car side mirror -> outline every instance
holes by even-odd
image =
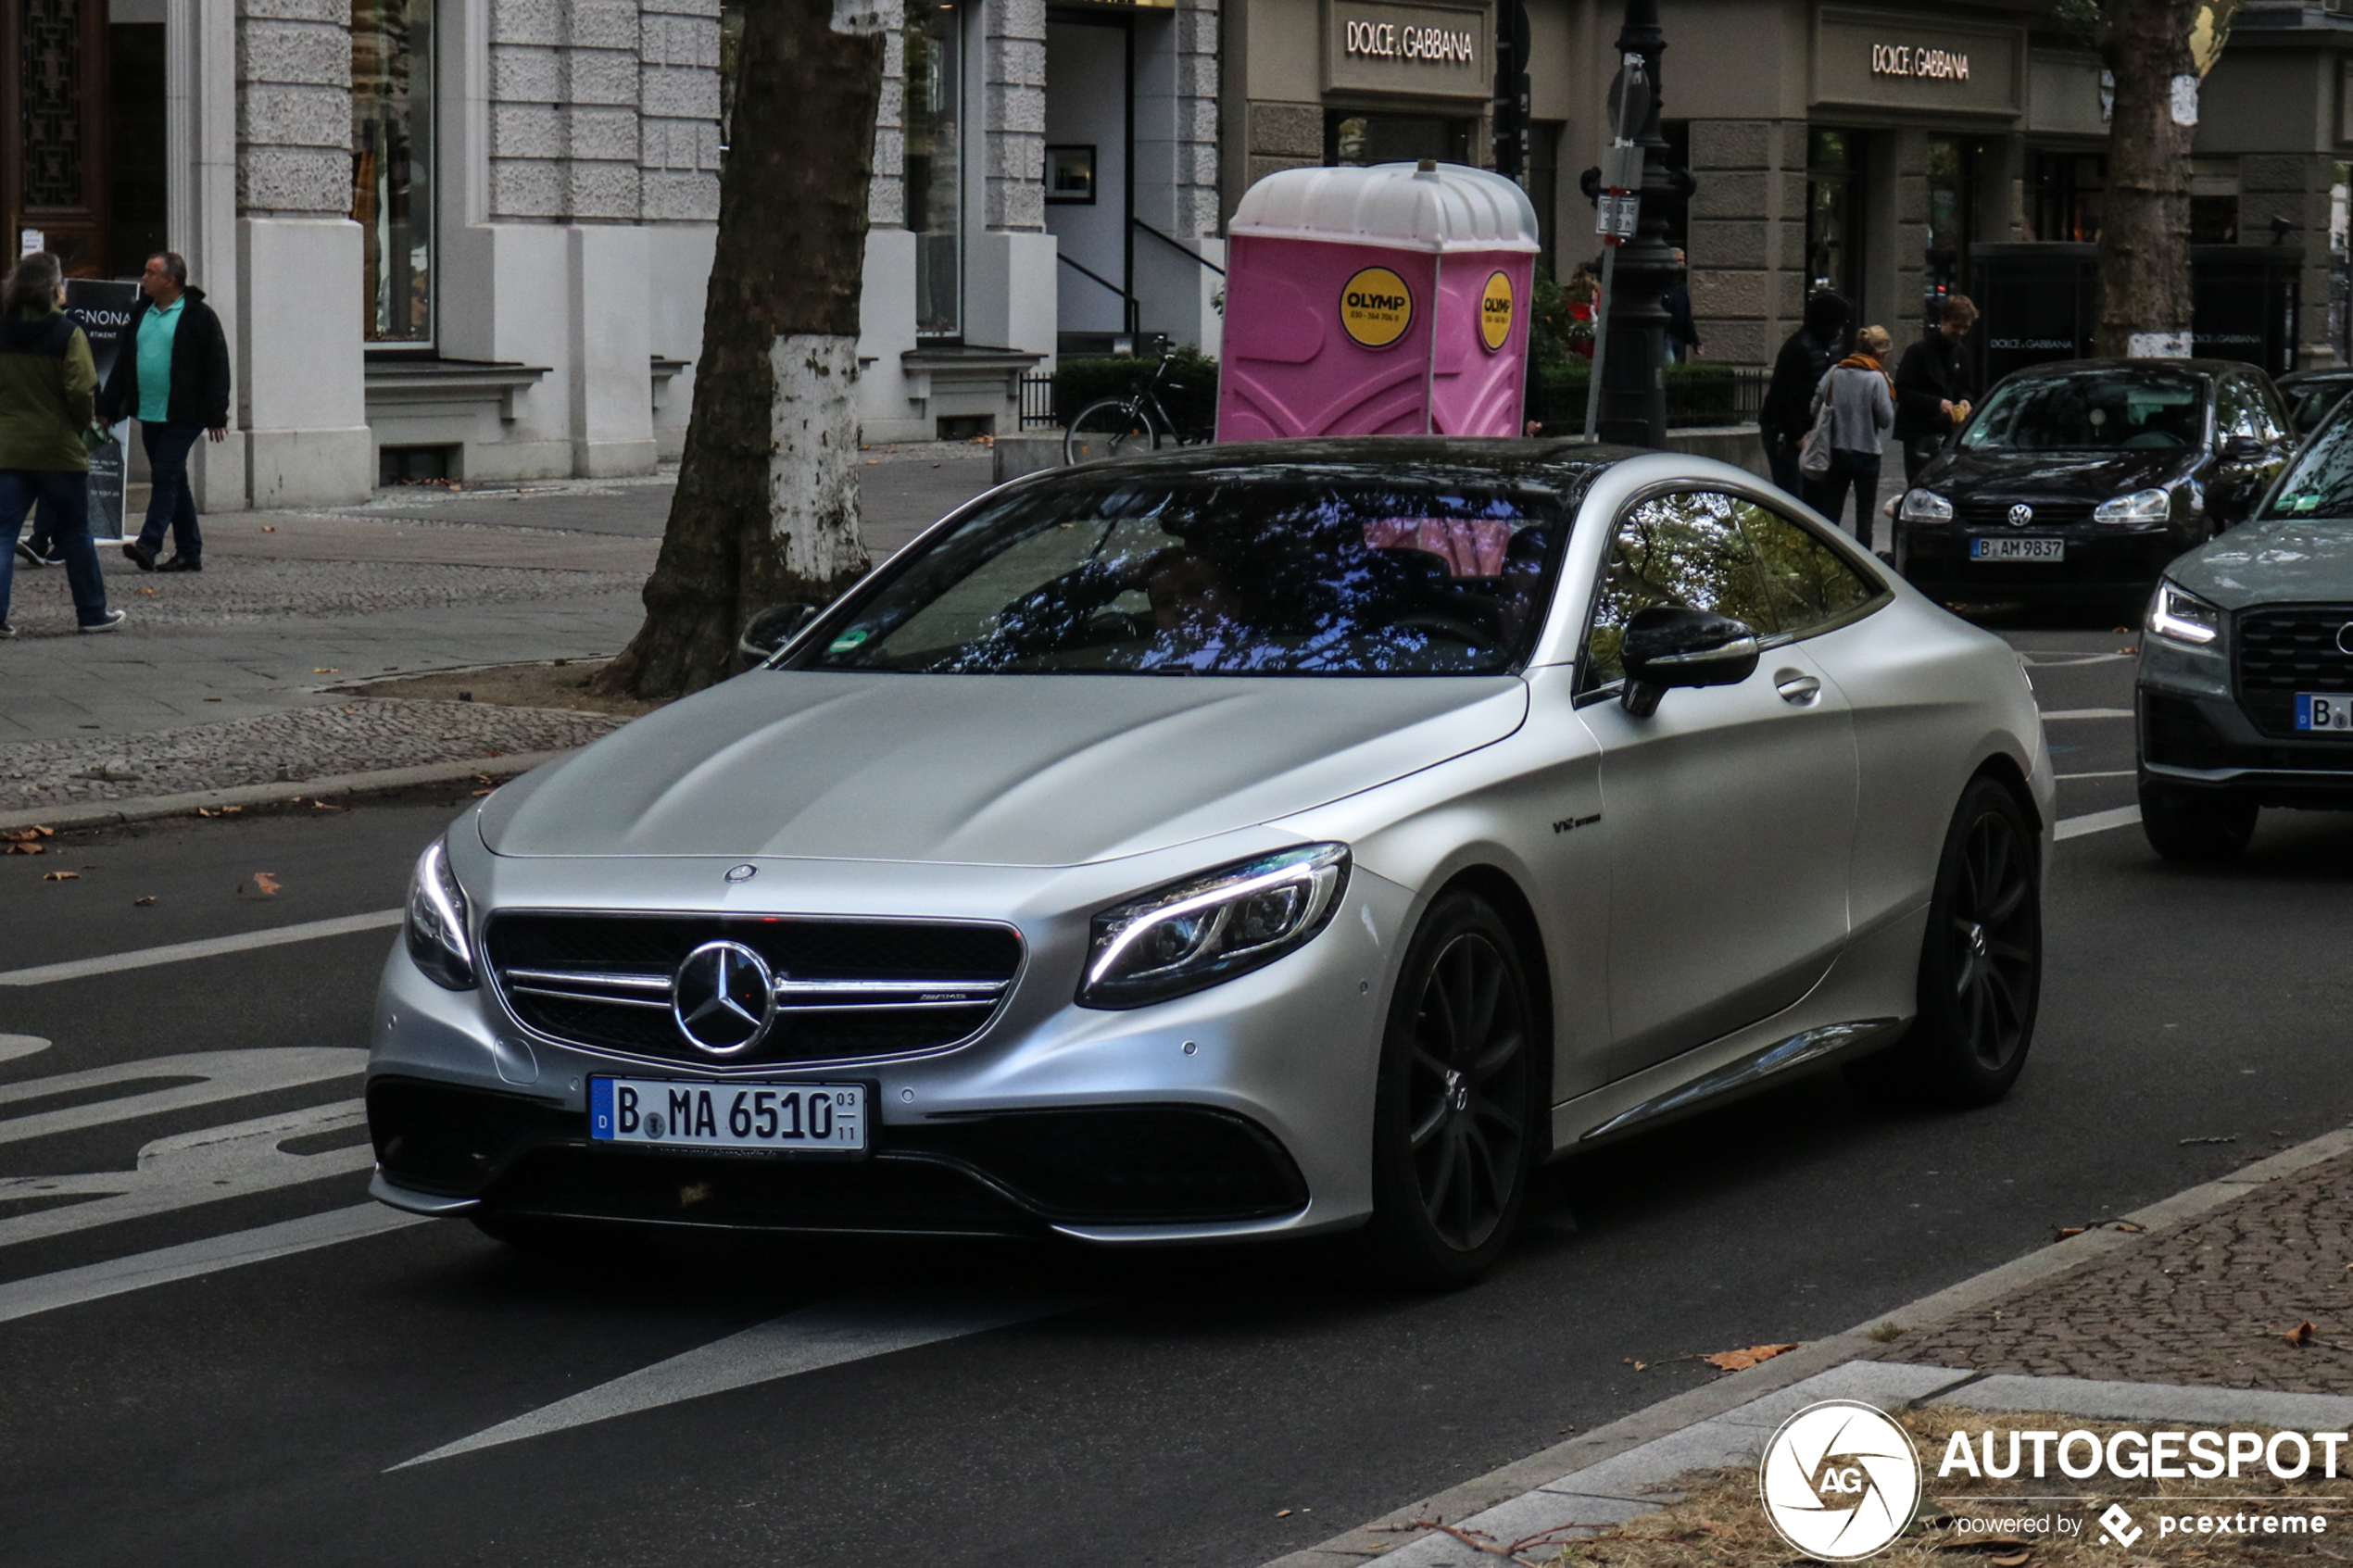
[[[1626,677],[1621,700],[1629,714],[1644,719],[1655,713],[1667,688],[1736,684],[1753,674],[1760,659],[1755,630],[1743,621],[1708,611],[1656,605],[1637,613],[1628,625],[1619,654]]]
[[[818,612],[814,605],[776,605],[760,610],[749,618],[737,640],[738,663],[747,671],[767,660],[815,620]]]
[[[2221,459],[2227,462],[2250,462],[2259,460],[2271,455],[2269,449],[2259,438],[2244,435],[2231,435],[2223,441],[2220,453]]]

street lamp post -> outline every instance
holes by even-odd
[[[1626,0],[1617,51],[1641,57],[1648,89],[1642,120],[1631,140],[1643,150],[1639,224],[1634,235],[1619,247],[1605,320],[1597,434],[1604,441],[1650,447],[1665,445],[1666,414],[1663,370],[1667,317],[1663,295],[1685,276],[1666,236],[1670,207],[1687,199],[1696,185],[1687,169],[1669,167],[1670,147],[1661,130],[1661,58],[1666,44],[1655,0]],[[1589,198],[1599,195],[1601,170],[1588,169],[1580,182]]]

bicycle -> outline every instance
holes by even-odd
[[[1208,437],[1180,433],[1159,396],[1162,383],[1173,360],[1172,347],[1163,339],[1159,362],[1149,381],[1127,396],[1101,398],[1083,408],[1071,421],[1065,433],[1064,454],[1066,463],[1076,464],[1094,457],[1114,458],[1139,451],[1157,450],[1164,442],[1180,445]]]

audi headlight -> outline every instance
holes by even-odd
[[[2098,505],[2093,512],[2094,521],[2104,523],[2139,523],[2166,521],[2171,518],[2172,501],[2171,492],[2162,488],[2151,488],[2112,498]]]
[[[471,947],[466,897],[448,864],[445,840],[436,840],[422,853],[415,868],[408,903],[405,928],[407,948],[414,963],[434,983],[452,990],[471,989],[477,984]]]
[[[1352,863],[1345,845],[1319,843],[1219,868],[1101,910],[1093,917],[1088,964],[1076,998],[1081,1006],[1107,1009],[1136,1008],[1197,991],[1264,966],[1307,943],[1327,923],[1340,904]]]
[[[2193,595],[2169,580],[2161,580],[2152,599],[2146,621],[2147,631],[2161,637],[2196,646],[2210,645],[2219,637],[2221,610],[2214,605]]]
[[[1913,488],[1905,493],[1901,503],[1899,516],[1902,521],[1915,522],[1941,522],[1953,521],[1955,514],[1951,501],[1930,490]]]

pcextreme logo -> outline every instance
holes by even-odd
[[[1479,323],[1480,338],[1489,352],[1500,351],[1509,339],[1515,310],[1515,296],[1511,278],[1501,270],[1491,274],[1482,293]]]
[[[1370,267],[1358,270],[1343,284],[1340,317],[1343,329],[1353,340],[1366,347],[1378,348],[1391,345],[1405,334],[1413,317],[1413,303],[1409,286],[1398,273],[1385,267]]]
[[[1913,1520],[1922,1491],[1921,1466],[1910,1436],[1894,1421],[1871,1405],[1834,1399],[1809,1406],[1785,1421],[1767,1445],[1760,1466],[1759,1486],[1763,1507],[1776,1530],[1794,1549],[1830,1562],[1858,1562],[1881,1551],[1896,1539]]]

